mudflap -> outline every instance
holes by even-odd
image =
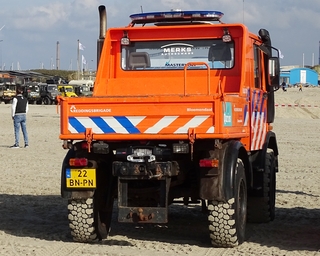
[[[131,179],[120,177],[118,179],[118,222],[137,223],[168,223],[168,195],[170,186],[171,178],[169,177],[162,177],[159,181],[159,187],[158,187],[160,203],[155,207],[150,207],[130,205],[128,194],[130,189],[128,187],[128,183]],[[140,193],[148,193],[147,190],[141,189]]]
[[[219,166],[216,168],[209,168],[205,167],[200,169],[200,188],[199,194],[201,199],[206,200],[214,200],[224,202],[226,202],[233,197],[233,191],[235,175],[237,160],[238,158],[242,159],[245,169],[247,184],[251,184],[251,176],[252,171],[251,165],[249,161],[248,155],[244,147],[240,141],[231,140],[226,143],[222,145],[221,149],[215,149],[211,157],[213,159],[219,159]]]

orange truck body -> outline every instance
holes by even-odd
[[[211,242],[214,246],[233,247],[244,242],[246,220],[253,222],[267,222],[274,219],[275,199],[275,174],[278,170],[278,152],[276,138],[271,125],[274,120],[274,92],[279,86],[279,57],[272,54],[279,51],[272,46],[269,33],[262,28],[257,35],[250,33],[244,24],[209,23],[206,15],[205,21],[177,19],[172,22],[159,19],[153,25],[131,22],[128,26],[108,29],[105,36],[98,43],[99,64],[92,97],[60,97],[60,136],[64,149],[70,149],[63,162],[61,188],[62,196],[69,199],[70,209],[92,208],[94,215],[88,226],[88,236],[82,237],[82,231],[77,229],[77,220],[86,222],[83,216],[73,217],[75,210],[69,210],[72,233],[75,240],[80,242],[93,241],[92,237],[102,239],[106,237],[109,231],[114,197],[118,199],[118,220],[122,222],[153,223],[166,223],[168,219],[168,205],[174,203],[175,198],[183,198],[184,205],[201,199],[203,210],[209,210],[209,226]],[[169,13],[161,16],[175,17],[176,13]]]
[[[138,71],[129,71],[121,69],[120,44],[123,33],[123,28],[109,30],[104,44],[92,98],[62,98],[61,103],[61,126],[60,139],[65,140],[81,140],[86,139],[86,133],[84,129],[92,128],[92,139],[103,140],[109,140],[178,139],[190,139],[191,143],[194,139],[217,138],[223,139],[232,138],[237,138],[241,139],[247,150],[261,149],[263,144],[268,126],[266,119],[266,102],[263,98],[263,93],[267,92],[265,80],[262,76],[260,88],[254,88],[254,58],[253,45],[261,41],[258,37],[248,32],[246,27],[240,24],[227,25],[237,45],[235,50],[236,56],[234,68],[226,70],[212,70],[208,69],[194,70],[183,69],[166,71],[162,70],[142,72]],[[131,40],[145,41],[158,40],[213,38],[222,38],[224,24],[217,24],[210,29],[207,25],[179,26],[141,28],[131,27],[126,27]],[[125,128],[120,122],[108,130],[108,119],[121,119],[122,117],[132,121],[129,128]],[[90,118],[105,118],[106,126],[101,129],[86,122]],[[77,119],[82,123],[81,128],[73,128],[70,119]],[[231,108],[231,116],[225,116],[226,108]],[[228,123],[233,125],[224,125],[227,118],[232,118]],[[167,119],[166,123],[160,125],[162,119]]]

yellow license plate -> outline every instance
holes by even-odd
[[[85,168],[83,169],[66,169],[66,187],[69,188],[96,188],[96,170],[91,168]]]

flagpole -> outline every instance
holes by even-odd
[[[77,50],[77,80],[79,80],[79,70],[80,66],[79,68],[80,64],[79,62],[80,48],[79,50],[80,43],[78,38],[77,43],[78,41]]]
[[[244,8],[245,10],[244,4],[244,0],[243,1],[243,25],[244,23]]]

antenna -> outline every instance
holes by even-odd
[[[140,9],[141,7],[141,13],[143,13],[143,8],[141,4]]]

